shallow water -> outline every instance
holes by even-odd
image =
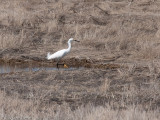
[[[14,64],[2,63],[0,65],[0,73],[8,73],[19,72],[23,72],[32,71],[33,72],[41,70],[47,70],[45,71],[52,70],[71,70],[82,69],[80,68],[72,68],[74,67],[66,68],[59,68],[59,69],[55,67],[49,66],[51,67],[46,66],[48,67],[44,66],[40,66],[32,65],[27,65],[29,66],[22,64],[17,64],[19,65]]]

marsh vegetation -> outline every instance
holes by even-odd
[[[67,47],[67,40],[72,37],[80,41],[80,44],[73,43],[71,53],[61,61],[74,68],[82,68],[84,69],[63,70],[65,69],[55,70],[46,70],[42,69],[35,71],[13,71],[9,73],[0,73],[0,119],[5,120],[11,119],[18,120],[46,119],[65,120],[98,120],[114,119],[133,120],[160,120],[159,112],[160,102],[160,44],[159,40],[160,36],[160,6],[160,2],[156,0],[77,0],[0,0],[0,67],[5,64],[12,66],[18,66],[23,68],[36,66],[55,67],[56,64],[54,60],[47,61],[46,56],[48,52],[53,53],[60,49]]]

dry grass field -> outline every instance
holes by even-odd
[[[25,66],[39,65],[50,66],[55,66],[55,62],[51,60],[49,62],[46,58],[47,52],[53,53],[58,50],[67,47],[67,40],[72,37],[80,41],[80,43],[73,43],[71,53],[61,60],[71,67],[83,67],[71,70],[60,69],[60,70],[47,70],[42,69],[38,71],[29,71],[6,73],[0,74],[0,119],[5,120],[93,120],[160,120],[160,102],[160,40],[160,0],[0,0],[0,63],[15,64],[22,64]]]

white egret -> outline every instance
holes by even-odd
[[[59,64],[58,63],[64,56],[70,52],[71,48],[71,43],[72,41],[81,42],[77,40],[75,40],[72,38],[71,37],[68,41],[68,48],[67,49],[63,49],[58,51],[53,54],[50,54],[50,51],[47,55],[47,58],[48,60],[55,59],[57,60],[57,65],[56,63],[57,67],[57,69]],[[67,67],[67,65],[63,64],[61,64],[65,67]]]

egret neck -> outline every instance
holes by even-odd
[[[66,52],[68,52],[66,53],[70,52],[71,48],[71,41],[68,41],[68,47]]]

